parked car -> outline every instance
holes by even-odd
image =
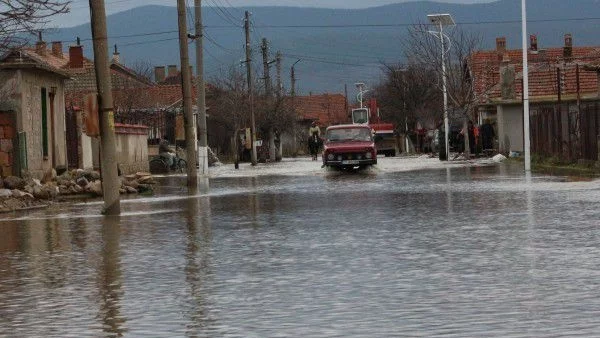
[[[323,147],[323,166],[341,169],[362,169],[372,165],[377,164],[377,153],[373,137],[373,131],[368,125],[349,124],[341,125],[331,126],[326,129],[324,146]]]

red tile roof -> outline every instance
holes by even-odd
[[[307,120],[317,120],[321,125],[326,126],[335,124],[346,123],[349,121],[347,110],[347,105],[345,96],[341,94],[321,94],[323,95],[300,96],[296,96],[293,100],[296,109],[300,118]]]
[[[561,95],[567,100],[577,95],[576,72],[579,64],[579,71],[580,95],[596,95],[598,91],[598,81],[596,72],[584,69],[584,66],[591,63],[600,62],[600,47],[572,47],[572,57],[566,59],[563,55],[563,48],[550,48],[536,54],[528,52],[530,100],[556,100],[557,94],[557,68],[561,68]],[[515,73],[515,97],[511,101],[518,101],[522,100],[522,86],[521,82],[523,77],[522,50],[508,50],[503,53],[495,50],[477,52],[472,55],[469,62],[476,97],[480,104],[511,100],[502,98],[500,79],[500,70],[503,65],[508,65],[514,67]]]

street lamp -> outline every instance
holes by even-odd
[[[448,107],[447,88],[446,84],[447,80],[446,78],[445,55],[446,53],[444,45],[444,41],[443,26],[452,26],[456,24],[450,14],[431,14],[427,16],[430,23],[435,25],[439,27],[439,34],[441,45],[442,76],[443,91],[444,111],[445,144],[446,148],[446,160],[449,161],[449,130]]]
[[[523,96],[524,114],[523,118],[524,140],[524,149],[525,171],[530,173],[531,169],[530,139],[530,134],[529,117],[530,113],[529,108],[529,91],[528,68],[528,61],[527,38],[526,0],[522,0],[522,55],[523,61]]]

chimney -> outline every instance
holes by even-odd
[[[77,45],[75,46],[70,46],[69,49],[69,68],[83,68],[83,50],[81,45]]]
[[[63,57],[62,42],[60,41],[53,41],[52,44],[52,55],[61,58]]]
[[[156,66],[154,69],[155,78],[155,82],[158,83],[159,83],[165,80],[165,67],[163,66]]]
[[[537,36],[535,35],[530,35],[530,51],[533,53],[537,53],[538,51],[538,47]]]
[[[499,54],[503,55],[505,51],[506,53],[506,38],[504,37],[500,37],[496,38],[496,49],[498,53]]]
[[[45,56],[46,54],[46,42],[43,41],[42,36],[42,31],[38,32],[38,40],[36,43],[36,52],[38,55]]]
[[[178,71],[177,65],[168,65],[168,71],[167,75],[168,77],[175,76],[177,75]]]
[[[114,46],[114,50],[112,60],[115,63],[120,63],[120,55],[117,48],[117,47],[116,43]]]
[[[564,43],[563,54],[564,58],[569,59],[572,57],[572,46],[573,48],[572,34],[568,33],[569,34],[565,34],[564,39]]]

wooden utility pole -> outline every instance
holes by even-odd
[[[185,138],[187,161],[187,185],[191,188],[196,188],[198,184],[197,168],[196,165],[197,162],[195,146],[194,129],[192,105],[191,73],[189,63],[188,41],[186,15],[186,5],[185,0],[177,0],[178,23],[179,31],[180,56],[181,64],[182,85],[184,118]]]
[[[201,0],[194,0],[195,12],[195,28],[196,50],[197,87],[197,108],[198,118],[197,116],[199,135],[199,174],[203,177],[208,176],[208,153],[207,130],[206,114],[205,93],[204,71],[203,62],[203,30],[202,17]]]
[[[281,78],[282,72],[282,54],[279,50],[276,54],[276,64],[277,80],[277,94],[278,98],[280,98],[282,93],[282,82]]]
[[[295,70],[293,65],[291,68],[291,89],[290,93],[293,98],[295,95],[295,83],[296,85]]]
[[[101,164],[102,181],[104,204],[103,213],[106,215],[120,215],[120,197],[119,193],[120,183],[118,172],[116,157],[116,143],[112,91],[110,72],[108,60],[108,53],[106,21],[106,16],[104,0],[89,0],[90,8],[91,28],[92,32],[96,81],[98,93],[98,102],[100,122]]]
[[[249,16],[250,14],[247,10],[245,13],[245,25],[244,23],[246,42],[246,64],[247,70],[248,92],[250,104],[251,118],[251,136],[252,144],[251,161],[252,165],[257,165],[256,135],[256,129],[254,111],[253,83],[252,78],[252,71],[251,64],[252,66],[251,53],[250,30],[250,23]]]
[[[271,88],[270,69],[268,57],[268,43],[266,38],[263,38],[261,47],[263,60],[264,75],[265,87],[265,93],[268,98],[271,94]]]

